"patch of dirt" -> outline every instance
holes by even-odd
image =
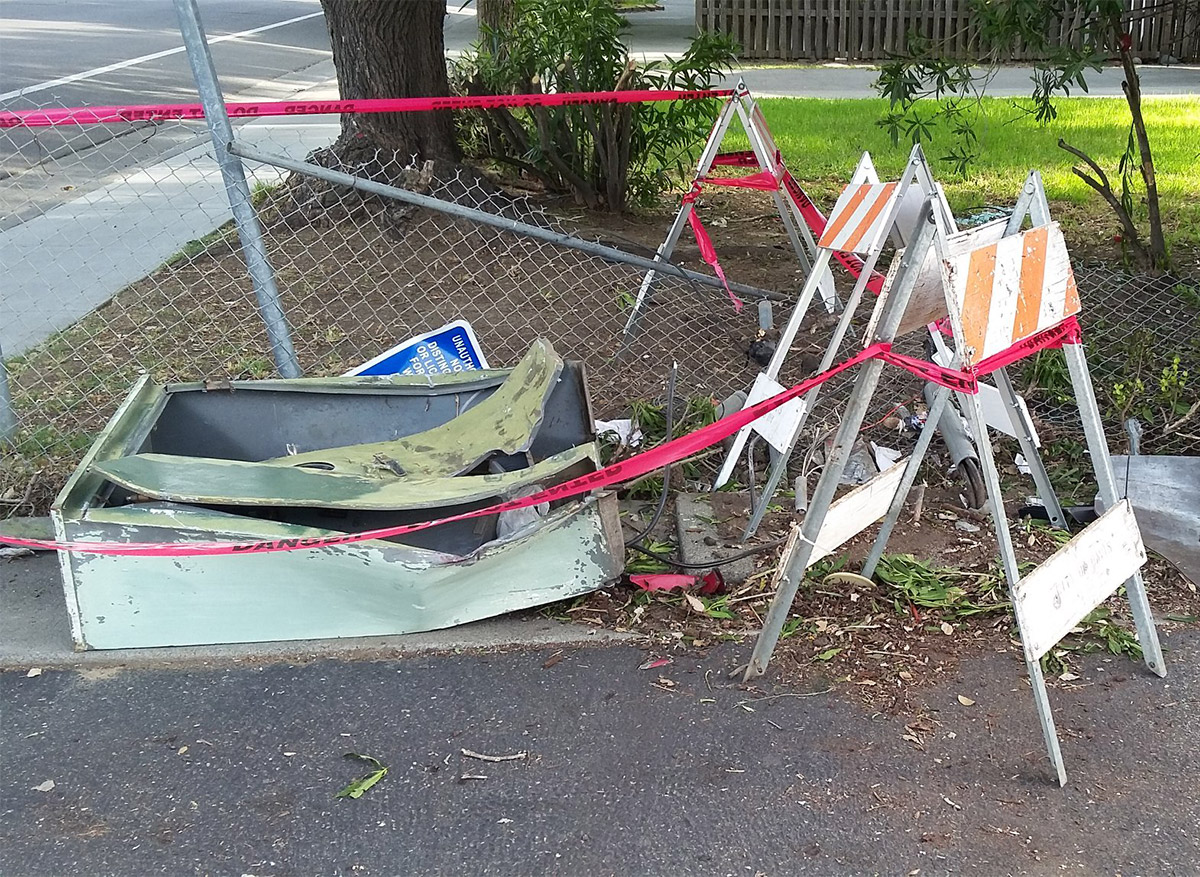
[[[874,581],[838,579],[837,572],[859,572],[879,530],[872,525],[828,559],[812,566],[797,593],[769,670],[772,678],[804,691],[834,687],[849,693],[874,709],[893,713],[911,710],[922,688],[950,677],[963,659],[986,652],[1006,651],[1021,662],[1020,645],[999,562],[998,548],[990,517],[962,507],[960,482],[947,475],[935,451],[925,466],[920,518],[915,520],[915,495],[900,518]],[[711,647],[726,641],[750,641],[761,629],[775,591],[781,548],[773,547],[757,555],[756,570],[746,582],[714,595],[685,597],[677,593],[647,593],[626,582],[554,609],[575,621],[646,635],[651,654],[664,656]],[[1078,656],[1096,651],[1122,651],[1134,661],[1133,624],[1126,600],[1115,596],[1043,661],[1050,684],[1070,684]],[[1200,597],[1195,586],[1163,559],[1152,556],[1142,571],[1160,631],[1200,624]],[[1023,573],[1058,550],[1068,535],[1024,518],[1011,527],[1014,547]],[[745,493],[713,493],[717,538],[731,543],[740,538],[750,511]],[[787,534],[804,516],[793,511],[791,498],[780,498],[750,545],[764,545]],[[935,589],[951,589],[945,599],[931,599],[896,582],[911,560],[928,572]],[[1005,511],[1013,521],[1033,485],[1013,484]],[[657,529],[656,538],[668,540],[674,526],[669,520]],[[898,569],[888,574],[890,560]]]

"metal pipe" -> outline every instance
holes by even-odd
[[[401,188],[262,151],[235,141],[230,144],[230,152],[242,158],[280,168],[360,191],[391,198],[528,237],[576,250],[613,262],[631,265],[645,270],[678,277],[703,285],[724,290],[724,286],[718,278],[681,268],[671,263],[640,256],[598,243],[592,242]],[[789,297],[784,294],[731,282],[728,287],[737,294],[780,301],[790,301]]]
[[[302,375],[292,342],[290,329],[279,296],[242,164],[231,152],[234,136],[202,23],[196,0],[174,0],[181,33],[213,143],[215,157],[221,171],[227,195],[262,318],[265,324],[276,367],[283,378],[296,378]]]
[[[6,364],[4,358],[2,349],[0,349],[0,443],[11,443],[15,442],[17,427],[16,413],[11,394]]]

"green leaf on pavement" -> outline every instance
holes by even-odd
[[[389,768],[372,756],[350,752],[344,754],[344,757],[361,760],[370,764],[376,769],[352,782],[336,793],[335,797],[357,799],[382,779],[388,772]]]

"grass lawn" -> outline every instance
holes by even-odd
[[[1129,123],[1126,103],[1120,98],[1071,98],[1058,101],[1059,118],[1046,127],[1016,109],[1020,102],[1005,98],[984,99],[979,134],[981,154],[966,178],[954,178],[948,166],[936,161],[949,144],[948,136],[924,145],[956,211],[987,203],[1012,204],[1029,169],[1040,169],[1051,201],[1069,205],[1060,216],[1066,228],[1085,226],[1099,233],[1118,227],[1102,200],[1071,172],[1071,156],[1056,146],[1059,136],[1092,156],[1119,186],[1118,162],[1125,146]],[[901,170],[912,144],[892,145],[886,132],[875,124],[885,113],[886,102],[880,99],[839,100],[782,98],[761,100],[761,107],[788,165],[799,180],[829,182],[832,194],[848,177],[862,151],[869,150],[882,179],[895,179]],[[1200,98],[1147,98],[1143,104],[1155,157],[1158,182],[1168,241],[1189,248],[1200,247]]]

